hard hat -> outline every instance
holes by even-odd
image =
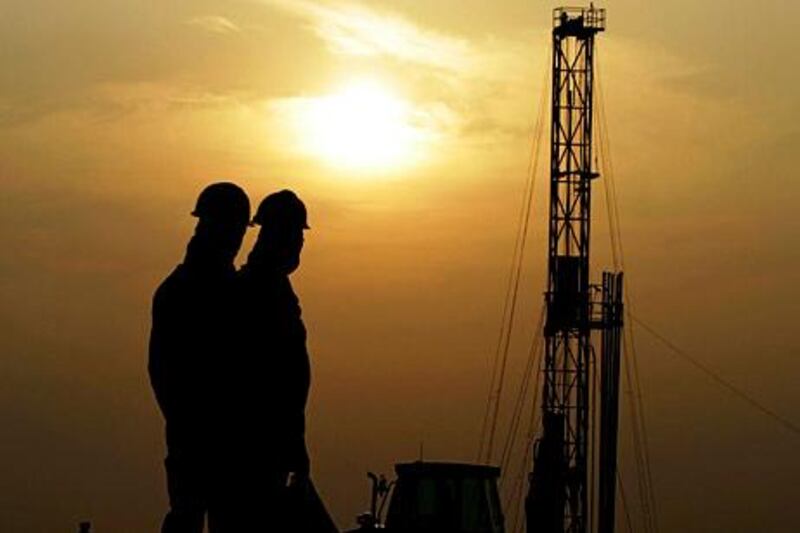
[[[199,195],[195,208],[191,214],[195,217],[217,221],[244,221],[249,223],[250,213],[250,204],[247,195],[238,185],[228,182],[217,182],[206,187]]]
[[[252,222],[259,225],[271,225],[276,223],[290,227],[299,227],[303,229],[310,229],[307,223],[307,213],[305,205],[297,196],[294,192],[285,189],[269,195],[260,203]]]

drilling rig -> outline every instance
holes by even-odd
[[[615,517],[620,354],[623,319],[622,272],[603,272],[600,284],[590,282],[591,184],[600,174],[593,169],[593,133],[594,37],[605,29],[605,9],[564,7],[553,10],[550,178],[548,238],[548,280],[545,294],[544,361],[542,372],[541,426],[539,437],[532,443],[534,460],[525,505],[527,533],[614,533]],[[419,462],[395,465],[398,476],[389,499],[389,487],[373,478],[372,511],[359,517],[360,531],[379,529],[401,532],[504,533],[506,525],[496,485],[501,469],[485,464]],[[388,498],[389,504],[385,523],[381,511]],[[380,496],[383,500],[379,508],[375,502]]]
[[[600,174],[593,170],[593,76],[595,35],[605,30],[605,9],[587,8],[559,8],[554,10],[552,36],[552,79],[550,175],[548,245],[548,286],[545,294],[544,359],[542,382],[542,424],[540,436],[533,444],[534,463],[525,505],[528,531],[552,533],[613,532],[616,476],[620,343],[622,323],[622,273],[604,272],[601,284],[592,284],[590,274],[591,184]]]

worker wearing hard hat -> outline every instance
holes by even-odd
[[[275,525],[275,531],[329,531],[332,522],[310,526],[297,515],[301,507],[294,505],[304,498],[291,495],[315,493],[309,481],[309,459],[305,442],[305,409],[310,383],[310,364],[306,344],[306,330],[301,315],[301,308],[288,276],[299,267],[305,231],[309,229],[305,205],[292,191],[282,190],[266,197],[258,207],[253,223],[260,226],[260,232],[246,263],[240,271],[239,286],[244,314],[245,364],[244,379],[248,399],[245,403],[252,414],[248,437],[242,440],[249,443],[249,464],[256,466],[245,473],[251,475],[248,485],[254,488],[255,506],[262,513],[261,520]],[[317,506],[303,510],[309,515],[326,514],[317,498]]]
[[[245,318],[244,330],[248,360],[257,365],[258,371],[248,375],[254,378],[251,389],[256,395],[253,405],[260,417],[270,427],[254,427],[252,437],[271,453],[270,466],[285,479],[290,471],[304,477],[308,472],[308,460],[304,439],[304,410],[310,384],[310,365],[306,345],[306,333],[298,300],[288,276],[299,267],[301,251],[304,243],[303,232],[308,229],[306,209],[301,200],[291,191],[283,190],[268,196],[260,203],[252,222],[260,227],[258,238],[245,264],[240,271],[239,284]]]
[[[153,300],[149,360],[149,374],[156,398],[166,422],[167,457],[165,461],[170,508],[161,528],[163,533],[202,533],[207,513],[210,532],[218,531],[214,515],[218,492],[223,491],[221,456],[222,443],[228,436],[221,421],[226,419],[219,384],[220,375],[230,364],[231,340],[236,337],[235,290],[236,271],[233,262],[240,248],[250,218],[250,203],[244,191],[233,183],[215,183],[202,190],[192,215],[199,218],[184,259],[157,289]]]

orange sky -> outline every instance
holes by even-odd
[[[368,505],[367,469],[389,473],[395,461],[415,459],[423,441],[426,459],[474,459],[529,153],[530,136],[543,86],[553,2],[509,0],[492,4],[475,0],[364,2],[272,0],[138,2],[133,0],[6,0],[0,8],[0,273],[0,422],[0,531],[18,532],[67,530],[89,516],[99,532],[155,531],[165,508],[162,425],[145,372],[150,298],[157,284],[180,260],[194,221],[188,214],[201,187],[223,177],[244,185],[254,202],[278,188],[291,187],[307,202],[311,224],[301,269],[294,277],[309,331],[314,379],[309,415],[309,443],[316,482],[342,528]],[[791,420],[800,421],[799,360],[794,333],[800,298],[797,150],[800,140],[797,59],[800,3],[788,0],[722,2],[615,0],[607,2],[608,30],[597,42],[620,203],[629,287],[636,313],[701,360]],[[636,332],[662,531],[796,531],[800,515],[794,503],[800,469],[796,436],[753,411],[640,332]],[[515,389],[543,291],[546,179],[539,179],[509,389]],[[603,197],[597,187],[594,265],[610,266]],[[628,433],[623,420],[622,468],[628,492],[635,494]],[[352,145],[376,141],[367,160]]]

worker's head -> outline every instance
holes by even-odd
[[[195,234],[205,245],[226,258],[232,261],[238,252],[246,230],[249,224],[250,212],[250,205],[248,197],[240,187],[230,182],[218,182],[208,186],[200,193],[194,210],[191,214],[198,218]]]
[[[267,263],[272,268],[286,274],[293,272],[300,264],[300,255],[304,241],[303,232],[309,228],[307,221],[307,212],[304,204],[295,193],[289,190],[281,190],[266,197],[260,204],[253,219],[253,223],[261,226],[257,241],[251,256],[258,261]]]

